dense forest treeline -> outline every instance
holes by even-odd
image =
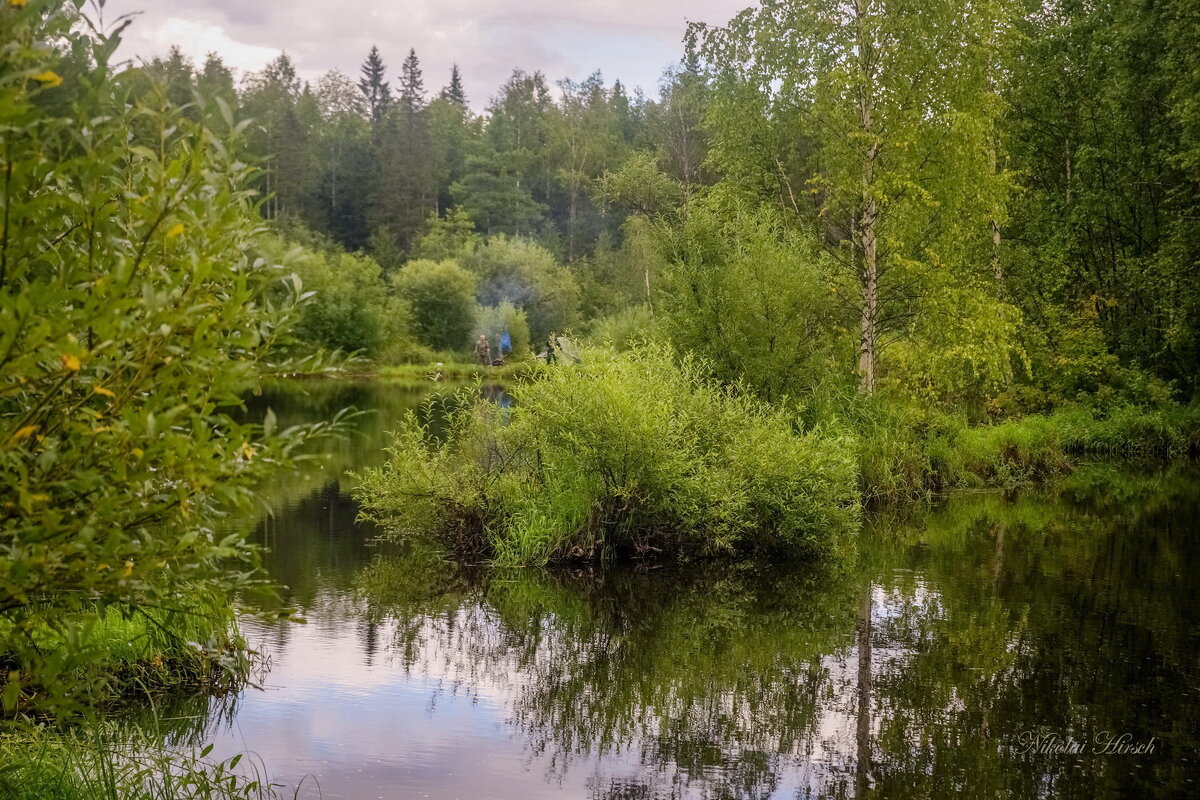
[[[742,365],[763,329],[792,356],[791,370],[829,358],[853,365],[864,388],[889,379],[957,398],[995,399],[1000,389],[1031,382],[1059,398],[1157,377],[1179,398],[1193,394],[1200,365],[1200,318],[1196,88],[1200,81],[1197,10],[1190,2],[922,3],[769,2],[720,28],[692,28],[681,64],[665,74],[656,99],[594,74],[579,83],[516,70],[476,115],[467,104],[457,66],[440,89],[428,88],[414,49],[396,67],[373,47],[355,78],[334,70],[313,83],[302,81],[287,54],[238,82],[215,54],[197,68],[176,52],[125,74],[124,81],[156,79],[180,105],[200,94],[220,97],[248,121],[249,148],[257,157],[265,217],[310,229],[342,249],[367,252],[382,268],[370,285],[388,281],[409,259],[461,260],[475,244],[501,235],[535,243],[568,269],[556,275],[565,308],[551,320],[533,320],[534,340],[552,329],[655,304],[663,270],[721,296],[725,281],[771,283],[773,297],[731,296],[674,314],[663,308],[688,347]],[[785,250],[796,264],[769,275],[761,260],[735,279],[707,269],[737,261],[733,254],[695,251],[701,228],[743,220],[716,238]],[[483,307],[504,299],[525,310],[537,277],[512,266],[510,286],[476,292]],[[780,311],[818,287],[824,305],[798,325]],[[436,349],[464,345],[468,330],[449,339],[417,336]],[[421,252],[431,230],[442,246]],[[782,376],[786,392],[805,389]]]

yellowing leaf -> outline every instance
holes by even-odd
[[[41,493],[38,493],[30,495],[30,500],[36,502],[45,502],[50,499],[49,495]]]
[[[135,457],[140,460],[144,454],[143,450],[140,448],[134,448],[130,451]]]
[[[124,564],[123,574],[122,572],[123,577],[128,577],[132,574],[134,566],[134,562],[128,559]]]
[[[102,386],[96,386],[92,389],[94,393],[111,398],[115,398],[115,393],[108,389]]]
[[[9,5],[15,7],[22,7],[27,6],[28,0],[7,0]]]
[[[72,372],[78,372],[81,368],[81,363],[78,357],[70,354],[65,354],[60,357],[64,368]]]
[[[55,87],[63,84],[63,78],[51,70],[47,70],[33,76],[34,79],[50,87]]]
[[[177,223],[169,229],[166,234],[167,238],[172,238],[181,234],[186,230],[184,223]]]
[[[10,437],[9,442],[10,445],[29,437],[37,430],[38,426],[36,425],[28,425],[19,429]]]
[[[254,450],[249,443],[244,443],[242,446],[242,453],[247,460],[251,460],[255,454]]]

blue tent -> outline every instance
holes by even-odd
[[[512,351],[511,338],[508,330],[506,328],[500,336],[499,343],[499,348],[501,356],[502,354]]]

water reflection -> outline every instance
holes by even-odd
[[[933,512],[874,520],[854,558],[838,567],[781,564],[550,573],[464,569],[420,548],[374,548],[344,493],[337,464],[303,491],[294,483],[259,532],[271,549],[267,564],[309,621],[305,626],[248,623],[248,634],[273,656],[264,685],[190,735],[218,741],[218,754],[254,750],[285,785],[315,775],[323,797],[533,798],[1050,797],[1189,797],[1195,795],[1200,639],[1196,606],[1200,553],[1195,536],[1200,493],[1192,469],[1134,477],[1102,466],[1079,471],[1060,492],[1008,499],[992,494],[964,496]],[[1158,742],[1154,752],[1138,755],[1092,754],[1091,747],[1105,731]],[[382,420],[339,465],[376,457]],[[1029,735],[1085,744],[1084,754],[1030,749]],[[417,399],[366,398],[367,403],[392,403],[392,413]],[[309,782],[299,796],[317,796]]]

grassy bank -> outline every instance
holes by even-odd
[[[278,796],[255,763],[238,755],[224,761],[208,758],[211,747],[185,753],[166,748],[158,736],[100,724],[84,730],[57,731],[29,725],[0,732],[0,798],[14,800],[176,800],[187,797],[196,800],[256,800]]]
[[[233,609],[217,598],[196,595],[185,609],[111,607],[93,614],[78,614],[53,627],[41,625],[28,631],[15,629],[10,621],[0,621],[0,661],[10,663],[5,699],[11,713],[64,716],[176,692],[226,692],[242,687],[252,668],[252,656],[237,631]],[[40,653],[40,661],[16,670],[12,658],[4,655],[4,643],[23,639],[34,646],[25,650]],[[55,697],[51,707],[42,707],[47,688],[30,676],[37,675],[71,689],[66,697]]]
[[[382,379],[429,382],[440,372],[444,381],[505,381],[516,380],[536,373],[540,366],[536,360],[530,359],[522,361],[510,362],[500,366],[485,366],[475,363],[455,361],[392,365],[378,367],[369,374]]]
[[[994,424],[970,426],[961,414],[908,406],[876,397],[842,420],[856,433],[861,490],[866,500],[891,500],[927,498],[952,489],[997,487],[1006,489],[1068,473],[1079,456],[1174,458],[1200,454],[1200,407],[1173,405],[1150,409],[1121,404],[1102,407],[1081,404],[1063,407],[1048,414],[1034,414]]]
[[[987,425],[969,425],[964,415],[882,396],[852,397],[795,415],[709,381],[703,368],[652,348],[617,354],[604,350],[588,351],[583,364],[542,370],[538,380],[514,386],[512,409],[497,408],[472,389],[438,397],[422,413],[408,415],[382,468],[366,470],[356,491],[367,515],[398,536],[438,540],[461,556],[520,564],[662,554],[683,557],[708,557],[771,549],[813,554],[830,553],[854,525],[863,503],[930,498],[953,489],[1020,486],[1066,474],[1082,455],[1175,457],[1200,451],[1200,407],[1075,406]]]

